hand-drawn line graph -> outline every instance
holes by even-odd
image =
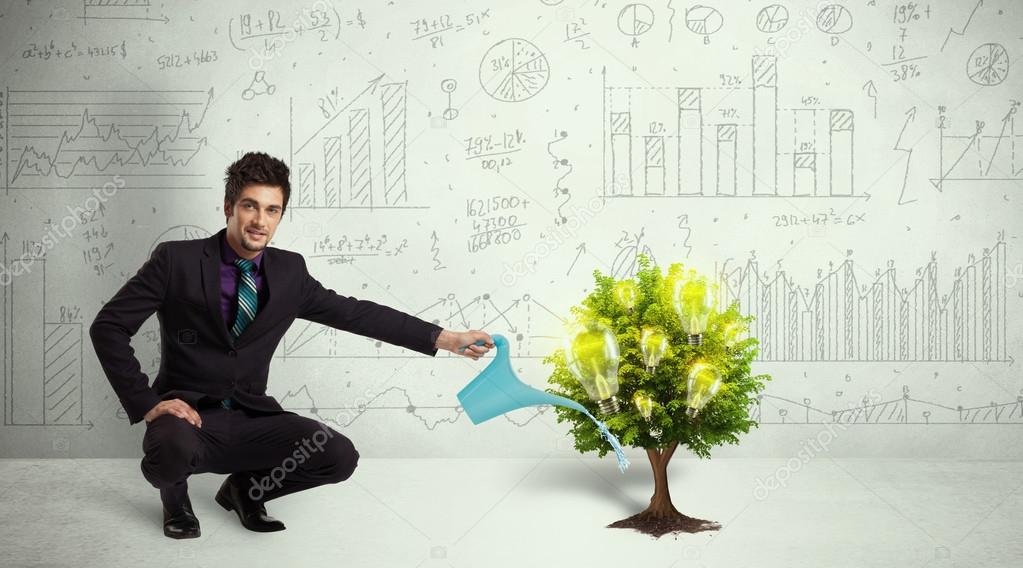
[[[972,407],[956,406],[913,398],[907,386],[903,386],[902,396],[877,402],[865,396],[858,404],[837,409],[821,409],[810,397],[799,400],[763,393],[750,407],[751,418],[766,426],[819,424],[868,425],[926,425],[955,424],[968,425],[1023,424],[1023,394],[1008,402],[994,402]],[[408,390],[396,385],[373,394],[353,405],[335,406],[321,406],[311,392],[309,385],[305,384],[294,390],[289,390],[278,400],[286,410],[310,414],[317,419],[348,428],[369,413],[397,413],[409,415],[431,432],[440,426],[455,424],[464,417],[464,411],[459,404],[424,404],[414,401]],[[549,411],[551,406],[536,406],[500,416],[516,427],[525,427]],[[393,417],[382,418],[392,423]]]
[[[787,425],[835,423],[852,425],[905,424],[1023,424],[1023,395],[1018,395],[1015,400],[1007,402],[992,401],[985,405],[966,407],[959,405],[954,406],[915,398],[911,396],[908,386],[903,386],[903,393],[900,397],[882,401],[873,401],[867,396],[856,406],[830,410],[817,407],[810,398],[804,398],[800,401],[778,396],[762,394],[751,408],[751,417],[765,425]]]
[[[1004,234],[1000,234],[993,248],[985,248],[979,258],[971,253],[964,266],[956,267],[947,292],[939,295],[938,265],[935,253],[926,265],[917,269],[911,286],[899,288],[895,264],[875,270],[871,282],[861,284],[851,254],[836,266],[831,262],[826,270],[818,268],[818,281],[810,288],[801,288],[779,267],[773,275],[762,274],[755,254],[741,267],[730,269],[725,266],[718,272],[723,305],[739,300],[744,312],[756,316],[749,332],[760,341],[758,360],[765,361],[962,361],[1007,362],[1011,359],[1006,348],[1007,326],[1007,276]]]
[[[291,163],[296,174],[295,192],[288,208],[311,208],[376,209],[390,208],[419,209],[428,207],[410,204],[406,175],[407,113],[407,82],[384,82],[382,75],[370,81],[366,87],[342,106],[338,100],[329,108],[321,107],[326,118],[311,135],[296,139],[295,132],[294,101],[290,101]]]
[[[116,175],[127,179],[126,187],[133,189],[207,189],[201,184],[204,176],[193,172],[188,166],[207,144],[206,136],[197,136],[213,98],[213,90],[86,90],[36,91],[7,89],[3,111],[6,116],[5,187],[9,189],[90,189],[97,186],[95,178],[110,178]]]
[[[960,31],[956,31],[954,28],[950,27],[942,44],[940,51],[943,52],[948,43],[949,40],[953,34],[962,37],[964,36],[973,18],[977,11],[983,4],[983,0],[978,0],[976,5],[974,6]]]
[[[509,38],[501,41],[491,47],[482,58],[479,69],[479,78],[481,86],[492,98],[504,102],[521,102],[534,96],[546,86],[550,77],[550,68],[547,58],[539,48],[527,40],[519,38]]]
[[[1021,101],[1013,101],[1001,119],[991,128],[983,121],[976,121],[972,132],[965,134],[948,134],[949,121],[944,112],[945,107],[939,107],[938,127],[939,131],[938,152],[938,177],[929,179],[936,189],[942,190],[947,182],[962,182],[1017,181],[1023,178],[1023,147],[1023,132],[1016,133],[1016,117]],[[1017,151],[1017,145],[1022,149]]]
[[[752,63],[753,86],[728,89],[747,97],[750,122],[739,122],[740,108],[732,109],[722,120],[703,110],[704,92],[715,89],[695,87],[607,87],[606,68],[603,73],[604,109],[604,197],[829,197],[864,198],[854,188],[854,115],[849,109],[779,107],[777,62],[774,56],[753,56]]]
[[[0,278],[0,322],[2,326],[4,405],[4,425],[33,426],[48,425],[87,425],[83,420],[83,363],[82,324],[78,313],[62,312],[62,321],[47,321],[46,282],[46,258],[22,254],[17,262],[29,262],[31,270],[19,270],[13,278]],[[10,263],[7,232],[2,235],[3,266],[15,273]],[[15,321],[18,327],[16,347]],[[14,372],[16,359],[18,363],[18,372]]]
[[[368,412],[395,411],[410,415],[420,422],[428,430],[435,430],[439,425],[456,423],[464,416],[464,412],[454,396],[449,397],[457,404],[424,405],[415,403],[411,397],[408,390],[397,386],[389,387],[354,406],[336,406],[326,407],[318,405],[307,385],[303,385],[294,391],[289,390],[278,400],[285,409],[298,412],[306,412],[321,420],[334,423],[342,427],[349,427]],[[501,415],[503,419],[516,426],[523,427],[548,411],[550,407],[545,406],[525,409],[523,411]],[[516,419],[523,414],[527,414],[525,419]]]
[[[86,24],[91,20],[128,20],[169,22],[169,18],[165,15],[158,17],[153,17],[150,13],[151,4],[150,0],[83,0],[82,15],[78,17]]]
[[[448,328],[489,329],[508,335],[514,346],[516,357],[543,357],[539,352],[549,347],[549,341],[543,341],[562,331],[563,316],[556,313],[529,294],[507,300],[496,300],[488,292],[466,299],[451,293],[418,310],[405,310],[410,314]],[[312,322],[298,321],[286,333],[276,357],[286,359],[298,358],[377,359],[404,359],[421,356],[417,354],[398,353],[397,348],[372,340],[365,340],[362,345],[353,342],[360,340],[357,336]],[[458,356],[437,353],[438,360],[447,357],[458,361]],[[539,340],[541,350],[535,349]]]

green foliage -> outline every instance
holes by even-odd
[[[770,375],[751,375],[751,363],[757,352],[758,341],[752,337],[739,340],[730,348],[726,347],[722,331],[730,322],[741,322],[747,329],[753,317],[740,315],[738,301],[712,315],[700,346],[689,346],[672,303],[674,283],[688,274],[680,263],[671,264],[666,275],[644,255],[639,255],[638,296],[631,312],[617,300],[614,293],[615,279],[594,270],[595,288],[579,305],[570,309],[577,320],[596,320],[608,326],[617,338],[620,353],[618,397],[622,411],[612,416],[601,416],[581,385],[567,367],[563,348],[544,358],[544,363],[554,364],[547,392],[575,400],[602,419],[624,445],[643,448],[663,448],[676,441],[700,457],[708,458],[712,447],[726,443],[737,444],[739,435],[758,425],[749,415],[749,410]],[[688,369],[697,359],[713,364],[722,372],[722,387],[694,419],[686,416],[685,393]],[[570,421],[576,449],[581,452],[596,451],[601,458],[611,449],[593,422],[580,412],[555,405],[558,422]],[[640,346],[641,333],[644,326],[659,326],[669,338],[669,348],[653,375],[646,371]],[[640,389],[656,401],[649,425],[633,403],[633,394]],[[659,441],[650,434],[651,426],[662,431]]]

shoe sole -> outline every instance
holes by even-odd
[[[167,537],[175,539],[186,539],[197,538],[201,535],[201,531],[197,531],[194,535],[189,534],[185,535],[179,535],[171,534],[165,531],[164,534]]]

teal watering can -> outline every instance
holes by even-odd
[[[614,448],[620,469],[623,473],[629,464],[619,442],[602,421],[598,420],[582,405],[570,399],[541,391],[527,385],[516,376],[510,361],[508,340],[502,335],[496,334],[492,336],[498,351],[493,361],[476,377],[456,394],[461,406],[475,426],[495,417],[520,408],[541,405],[556,405],[570,408],[582,412],[595,422],[603,435]],[[485,345],[484,340],[477,340],[474,345]]]

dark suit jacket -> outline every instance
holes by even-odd
[[[264,285],[268,288],[269,298],[236,341],[223,320],[220,302],[220,236],[226,228],[206,239],[161,242],[140,269],[102,308],[90,328],[90,336],[102,367],[133,425],[142,420],[145,414],[161,400],[180,398],[196,408],[203,399],[233,398],[242,406],[264,412],[285,412],[274,398],[265,394],[271,357],[286,331],[297,317],[434,356],[437,351],[430,338],[440,327],[400,311],[373,302],[340,295],[324,287],[308,273],[303,255],[269,246],[263,252]],[[155,311],[160,322],[161,354],[159,371],[152,387],[142,371],[129,340]]]

